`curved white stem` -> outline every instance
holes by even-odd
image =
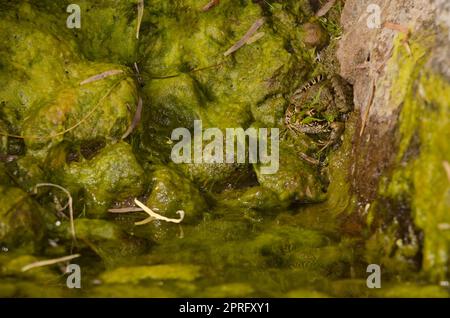
[[[139,200],[135,199],[135,203],[146,212],[149,216],[155,218],[153,219],[161,220],[167,222],[176,223],[180,223],[184,219],[185,213],[183,210],[180,210],[176,212],[176,213],[180,215],[180,219],[174,219],[168,218],[164,216],[160,215],[156,213],[146,206],[141,202]],[[143,221],[147,221],[149,219],[147,219]]]

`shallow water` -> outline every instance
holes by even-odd
[[[199,11],[195,1],[177,2],[155,1],[146,6],[137,41],[137,1],[79,1],[82,11],[82,30],[68,30],[65,24],[67,2],[42,1],[38,4],[32,2],[0,0],[0,33],[5,39],[0,45],[0,81],[6,83],[0,92],[0,296],[7,297],[380,297],[425,296],[448,297],[448,288],[428,284],[418,270],[418,259],[402,261],[406,266],[382,276],[382,289],[370,289],[367,284],[369,259],[373,254],[385,252],[377,244],[368,244],[369,228],[365,221],[353,212],[357,203],[348,179],[357,113],[320,118],[319,121],[345,120],[345,133],[337,143],[322,153],[316,135],[282,139],[279,174],[264,176],[259,165],[175,165],[170,159],[172,129],[179,127],[192,128],[192,121],[202,119],[206,127],[265,127],[282,129],[290,94],[320,73],[336,71],[336,63],[331,62],[340,33],[339,18],[342,8],[339,1],[325,20],[315,18],[307,1],[288,1],[261,6],[249,1],[228,1],[206,13]],[[175,218],[178,209],[186,210],[186,219],[179,224],[156,221],[143,225],[134,225],[148,216],[144,213],[111,214],[107,212],[110,207],[131,207],[136,197],[162,214]],[[40,260],[54,259],[71,254],[82,254],[69,263],[79,265],[81,288],[68,288],[74,276],[65,272],[66,261],[22,272],[23,267]],[[53,189],[34,190],[35,184],[51,181],[68,189],[74,200],[76,240],[72,240],[64,193]],[[230,57],[222,57],[262,16],[267,20],[255,37]],[[139,98],[144,100],[140,123],[128,138],[120,140],[133,122]],[[313,156],[321,165],[308,164],[298,154],[298,150]],[[396,236],[381,231],[381,236],[389,240]],[[316,56],[320,50],[323,61]]]

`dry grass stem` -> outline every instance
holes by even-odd
[[[74,223],[73,202],[72,196],[71,195],[69,191],[63,187],[59,185],[50,183],[40,183],[35,185],[36,192],[39,187],[53,187],[58,189],[62,191],[66,194],[68,198],[68,202],[67,203],[63,208],[63,210],[68,207],[69,209],[70,226],[71,230],[72,239],[75,241],[76,239],[76,235]]]
[[[93,76],[92,76],[85,80],[81,82],[80,81],[80,86],[83,85],[97,81],[101,80],[107,77],[112,76],[123,73],[123,70],[109,70]]]
[[[81,256],[80,254],[75,254],[67,256],[66,256],[59,258],[46,260],[40,261],[35,262],[22,267],[21,271],[24,272],[34,268],[42,267],[51,265],[55,264],[72,260]]]
[[[180,218],[178,219],[167,218],[167,217],[160,215],[156,213],[146,206],[141,202],[139,200],[135,199],[135,203],[147,213],[152,218],[163,221],[167,222],[176,223],[181,223],[184,218],[185,214],[186,213],[182,210],[177,211],[176,213],[180,215]],[[146,220],[137,223],[139,223],[144,222],[148,220],[147,218]],[[146,222],[147,223],[151,221]]]
[[[264,24],[265,20],[264,18],[260,18],[254,23],[243,37],[228,50],[224,53],[224,57],[230,55],[235,52],[247,43],[247,42],[257,31],[260,27]]]
[[[141,97],[139,97],[138,102],[137,109],[131,124],[127,130],[121,138],[122,139],[124,139],[128,137],[134,130],[140,121],[142,112],[143,102]]]
[[[336,1],[337,0],[330,0],[322,6],[315,15],[317,16],[315,17],[321,17],[327,14],[331,8],[332,8]]]
[[[144,0],[140,0],[138,3],[138,8],[137,6],[138,13],[137,24],[136,35],[136,39],[140,39],[139,38],[140,29],[144,12]]]

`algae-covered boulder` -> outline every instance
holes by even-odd
[[[251,183],[254,178],[251,168],[248,164],[209,163],[188,163],[176,165],[181,172],[191,180],[195,182],[198,186],[207,191],[212,191],[219,192],[228,187],[238,187],[243,184]]]
[[[205,109],[208,99],[204,90],[192,76],[186,74],[182,74],[176,77],[164,79],[153,80],[143,89],[150,98],[146,102],[148,111],[144,113],[142,127],[142,147],[148,151],[148,159],[156,163],[171,161],[171,153],[175,143],[179,140],[172,140],[172,132],[178,128],[187,128],[191,134],[191,141],[194,141],[194,120],[201,120],[202,128],[214,127],[208,118]],[[246,178],[249,171],[248,165],[212,163],[183,163],[177,165],[183,174],[200,186],[207,189],[216,188],[222,188],[227,185]],[[231,127],[239,123],[233,123]],[[178,138],[181,136],[174,136],[173,138]]]
[[[151,34],[152,40],[144,51],[148,57],[143,68],[153,75],[153,80],[167,83],[167,77],[177,77],[184,73],[189,74],[195,81],[197,95],[202,96],[203,119],[214,127],[224,128],[229,127],[245,127],[251,123],[250,105],[262,100],[279,89],[279,74],[286,73],[291,56],[284,46],[283,40],[276,36],[267,21],[261,25],[254,39],[231,55],[225,57],[224,53],[244,36],[254,23],[262,19],[261,7],[249,1],[233,1],[220,4],[220,9],[202,13],[197,4],[186,2],[176,7],[166,6],[159,2],[148,9],[149,20],[156,26]],[[229,23],[230,19],[237,23]]]
[[[196,186],[179,173],[172,169],[164,167],[159,167],[153,174],[152,180],[153,184],[153,187],[147,201],[147,206],[168,217],[179,218],[176,213],[177,211],[182,210],[185,212],[185,220],[188,222],[199,218],[204,213],[208,210],[208,206],[204,198]]]
[[[137,94],[134,81],[126,75],[129,69],[120,65],[85,61],[82,55],[77,54],[77,45],[65,28],[57,29],[59,19],[42,11],[27,2],[14,4],[11,10],[1,19],[0,32],[5,35],[0,56],[0,80],[5,83],[0,89],[1,110],[0,115],[2,134],[18,135],[23,138],[28,149],[34,151],[36,156],[43,160],[47,148],[60,142],[64,139],[87,139],[101,137],[111,140],[119,139],[129,126],[137,105]]]
[[[20,248],[22,250],[32,252],[38,251],[45,232],[45,226],[42,220],[42,210],[25,192],[18,188],[4,186],[0,184],[0,245],[11,250]]]
[[[278,127],[282,123],[287,103],[286,99],[284,98],[282,94],[278,94],[269,97],[262,102],[256,104],[252,104],[251,111],[252,111],[252,115],[256,121],[264,125],[271,127]]]
[[[75,87],[68,87],[59,91],[54,95],[52,100],[43,100],[32,107],[30,111],[33,115],[24,120],[22,129],[28,148],[37,150],[47,145],[53,145],[65,139],[74,140],[86,140],[100,138],[105,138],[109,140],[119,140],[130,124],[137,101],[135,86],[132,80],[118,76]],[[94,76],[115,66],[91,65],[89,70],[83,70],[87,77]],[[122,73],[124,68],[116,67]]]
[[[43,24],[39,17],[29,17],[28,15],[34,13],[27,3],[22,3],[15,13],[5,11],[0,20],[0,31],[2,35],[2,40],[0,46],[0,80],[3,84],[0,88],[0,99],[2,107],[1,118],[7,125],[8,133],[19,134],[22,120],[27,117],[27,113],[33,105],[53,94],[67,78],[72,68],[80,59],[75,53],[75,44],[68,39],[58,39],[48,23]],[[24,19],[17,21],[17,16]]]
[[[276,193],[267,188],[259,186],[255,186],[247,188],[232,190],[226,190],[216,196],[219,205],[229,208],[238,210],[243,209],[251,209],[268,213],[278,210],[286,206],[285,202],[280,201]]]
[[[149,151],[152,156],[165,161],[169,160],[172,146],[171,137],[172,131],[177,128],[182,127],[187,129],[192,128],[194,124],[194,120],[199,119],[199,112],[203,102],[202,97],[199,91],[196,87],[195,81],[188,75],[182,75],[177,77],[160,80],[153,80],[149,82],[144,89],[146,93],[150,97],[146,103],[148,111],[144,113],[142,126],[143,132],[142,141],[143,147]]]
[[[105,147],[95,157],[90,160],[85,160],[64,165],[60,172],[51,177],[56,183],[60,184],[68,188],[73,194],[81,192],[80,196],[84,197],[87,215],[92,216],[104,214],[113,201],[119,201],[131,197],[135,197],[142,194],[145,181],[144,171],[137,161],[131,149],[131,146],[123,142],[119,142]]]
[[[138,13],[138,0],[105,0],[92,2],[87,0],[76,1],[81,11],[81,29],[74,28],[72,31],[81,50],[88,59],[95,60],[102,60],[129,65],[137,61],[136,52],[139,41],[137,37]],[[73,2],[65,0],[65,8]]]
[[[295,201],[305,203],[318,202],[322,201],[326,198],[326,194],[323,181],[316,166],[310,164],[303,160],[293,148],[288,147],[282,142],[280,146],[279,167],[278,172],[271,174],[265,174],[261,173],[261,166],[257,165],[255,169],[260,185],[269,189],[278,195],[279,199],[283,201]]]

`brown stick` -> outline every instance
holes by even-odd
[[[360,132],[360,136],[362,136],[364,132],[367,122],[369,118],[370,110],[373,103],[374,98],[375,94],[375,81],[374,79],[372,80],[371,91],[367,107],[362,121],[362,124]]]
[[[73,259],[77,258],[81,256],[80,254],[74,254],[72,255],[71,255],[55,259],[54,259],[39,261],[29,264],[23,267],[22,267],[21,271],[24,272],[34,268],[46,266],[56,264],[62,262],[69,261]]]
[[[216,6],[220,3],[220,0],[211,0],[210,2],[203,7],[201,11],[206,12],[210,10]]]
[[[109,70],[102,73],[92,76],[85,80],[80,83],[80,86],[83,85],[100,80],[101,80],[107,77],[119,74],[121,74],[124,72],[121,70]]]
[[[410,32],[408,27],[402,26],[402,25],[390,22],[385,22],[383,25],[383,27],[388,29],[398,31],[407,35],[410,33],[408,32]]]
[[[137,25],[136,32],[136,39],[140,39],[139,38],[140,29],[144,12],[144,0],[140,0],[138,3],[137,9],[138,11]]]
[[[121,138],[122,139],[124,139],[130,135],[134,130],[140,121],[142,112],[143,102],[141,97],[139,97],[136,113],[135,114],[131,124],[127,130]]]
[[[243,37],[235,44],[228,50],[224,53],[224,56],[227,56],[233,53],[239,49],[246,44],[250,37],[252,37],[260,27],[264,24],[265,20],[264,18],[260,18],[254,23]]]
[[[327,14],[330,9],[332,8],[336,1],[337,0],[330,0],[322,6],[318,11],[316,14],[316,17],[321,17]]]

